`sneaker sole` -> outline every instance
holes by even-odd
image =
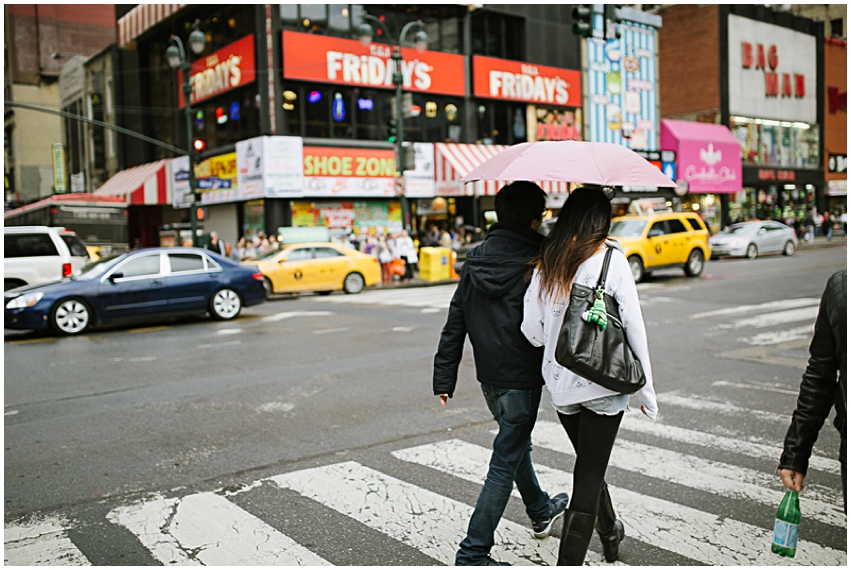
[[[551,531],[554,524],[564,516],[565,509],[551,519],[549,523],[542,531],[538,532],[533,531],[533,536],[537,539],[543,539],[549,536]]]

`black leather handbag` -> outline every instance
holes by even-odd
[[[624,394],[632,394],[645,385],[646,380],[642,365],[629,346],[624,327],[619,318],[619,307],[616,299],[605,293],[605,285],[612,249],[608,246],[599,280],[595,288],[576,283],[572,285],[568,307],[558,337],[555,354],[556,361],[576,374],[610,390]],[[603,299],[605,306],[605,328],[596,322],[588,322],[584,317],[593,306],[598,297]]]

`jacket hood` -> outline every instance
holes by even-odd
[[[492,226],[484,243],[469,252],[466,259],[465,266],[473,286],[484,296],[492,298],[501,297],[517,285],[518,281],[525,278],[530,269],[529,260],[538,253],[544,237],[530,228],[508,224],[497,224]]]

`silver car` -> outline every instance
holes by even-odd
[[[792,255],[796,248],[798,241],[795,231],[786,225],[772,221],[755,221],[734,224],[726,228],[720,233],[710,237],[709,242],[713,259],[723,256],[737,256],[752,259],[759,255],[771,253],[782,253],[788,256]]]

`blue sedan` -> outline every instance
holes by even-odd
[[[255,266],[243,265],[206,250],[187,248],[154,248],[141,250],[101,259],[85,266],[67,278],[57,282],[36,286],[27,286],[4,292],[5,327],[12,329],[51,329],[60,334],[78,334],[95,325],[156,317],[208,312],[216,320],[234,319],[244,307],[264,302],[266,296],[262,275]]]

